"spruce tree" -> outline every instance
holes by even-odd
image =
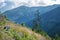
[[[41,19],[39,10],[37,10],[35,14],[35,19],[33,21],[33,26],[32,30],[36,32],[39,32],[40,30],[41,25],[40,24]]]
[[[54,40],[60,40],[60,38],[56,33]]]

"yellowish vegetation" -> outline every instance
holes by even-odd
[[[14,29],[19,31],[19,32],[23,33],[27,36],[33,36],[38,40],[48,40],[48,39],[47,39],[43,36],[39,34],[34,32],[30,29],[25,27],[22,27],[22,26],[12,22],[8,21],[7,21],[6,25],[9,26]],[[50,38],[49,40],[52,40]]]

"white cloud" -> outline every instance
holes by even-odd
[[[4,3],[5,1],[4,0],[0,0],[0,8],[4,7],[6,4]]]
[[[1,8],[5,6],[9,7],[6,9],[9,9],[9,10],[20,6],[23,5],[31,7],[36,6],[47,6],[56,4],[60,4],[60,0],[0,0],[0,3],[1,3],[3,4],[1,5],[0,5],[0,9]],[[14,3],[9,6],[6,5],[10,5],[4,2],[9,2]],[[3,2],[4,3],[2,3],[2,2]],[[10,7],[11,7],[12,8],[10,8]]]
[[[0,4],[2,2],[4,2],[4,0],[0,0]]]
[[[13,8],[14,7],[17,6],[15,7],[23,5],[30,6],[46,6],[56,4],[60,4],[60,0],[0,0],[0,2],[9,1],[13,2],[14,4]]]
[[[55,4],[60,4],[60,0],[57,0]]]
[[[1,9],[3,7],[7,4],[4,3],[3,2],[0,6]]]
[[[56,4],[60,4],[60,0],[10,0],[8,1],[14,2],[15,6],[25,5],[32,6],[46,6]]]

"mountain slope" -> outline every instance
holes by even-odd
[[[22,26],[9,21],[8,20],[5,26],[7,26],[7,25],[11,27],[9,28],[14,28],[15,29],[20,31],[18,32],[27,33],[25,34],[29,36],[30,35],[34,36],[37,40],[49,40],[47,39],[51,40],[52,39],[48,36],[47,38],[39,34],[34,32],[30,29]]]
[[[2,18],[2,20],[0,20],[0,35],[0,40],[51,40],[51,39],[47,34],[47,38],[46,36],[42,36],[42,35],[34,32],[30,29],[25,26],[19,25],[21,24],[14,23],[8,20],[7,19],[5,15],[3,16],[4,15],[0,15],[0,19]]]
[[[60,5],[52,5],[54,6],[42,7],[32,7],[30,8],[25,6],[21,6],[15,9],[11,10],[5,12],[8,18],[12,21],[19,23],[25,22],[28,26],[32,26],[31,21],[34,19],[35,15],[34,15],[36,12],[36,10],[39,10],[41,15],[41,24],[43,25],[42,29],[50,35],[50,36],[55,36],[55,32],[56,33],[60,35],[59,31],[59,27],[56,28],[56,25],[58,25],[60,21],[58,20],[60,20],[59,16],[60,18],[59,14],[60,16],[59,12],[60,13],[59,9],[60,11]],[[55,27],[54,28],[54,26],[55,26]],[[58,30],[57,31],[57,29],[58,29]],[[52,32],[52,35],[51,34]]]
[[[9,19],[13,21],[15,21],[19,23],[24,22],[28,22],[25,20],[29,19],[27,20],[29,21],[34,18],[34,13],[35,15],[36,10],[39,10],[41,14],[42,16],[42,14],[51,10],[59,6],[54,5],[53,6],[41,7],[31,7],[21,6],[15,9],[11,10],[5,12]],[[19,20],[20,20],[20,21],[19,22]]]
[[[58,34],[60,37],[60,6],[50,11],[45,13],[46,14],[41,15],[42,17],[42,23],[44,26],[44,30],[52,37],[56,35],[54,34]],[[52,35],[51,36],[51,34],[52,34]]]

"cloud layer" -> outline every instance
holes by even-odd
[[[36,6],[47,6],[56,4],[60,4],[60,0],[0,0],[0,9],[3,8],[2,10],[3,10],[7,9],[5,10],[15,8],[20,6],[23,5],[31,7]]]
[[[17,6],[25,5],[28,6],[46,6],[56,4],[60,4],[60,0],[0,0],[0,4],[2,2],[8,1],[7,2],[9,1],[13,3],[14,3],[14,7]],[[4,5],[5,5],[5,3],[1,4]]]
[[[60,4],[60,0],[8,0],[14,3],[16,7],[18,5],[22,5],[33,6],[46,6],[56,4]]]
[[[35,6],[39,5],[37,6],[45,5],[49,5],[56,4],[60,4],[60,0],[0,0],[0,3],[6,1],[10,1],[14,3],[16,5],[23,5],[21,4],[25,5],[23,4],[31,6]]]

